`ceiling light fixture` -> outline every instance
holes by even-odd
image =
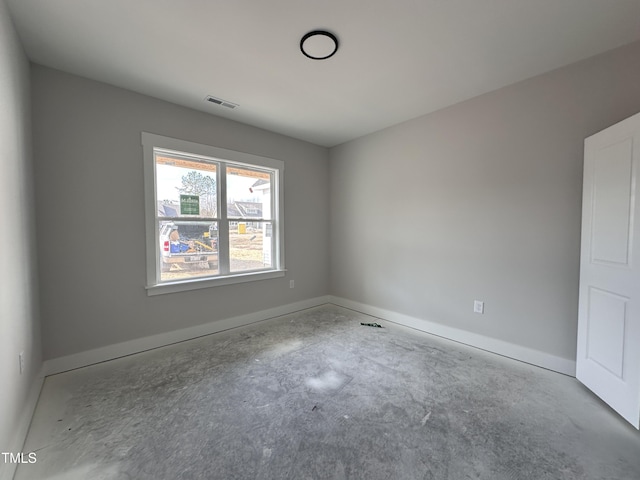
[[[326,31],[320,30],[316,30],[308,33],[303,36],[300,42],[300,48],[303,54],[309,58],[316,60],[321,60],[328,59],[336,53],[338,49],[338,40],[334,35]]]

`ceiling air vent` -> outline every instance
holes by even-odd
[[[215,97],[209,95],[204,99],[209,102],[225,107],[232,109],[234,109],[240,105]]]

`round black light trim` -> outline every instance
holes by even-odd
[[[321,60],[328,59],[336,53],[338,49],[338,40],[334,35],[326,31],[316,30],[317,31],[312,31],[303,36],[300,42],[300,48],[303,54],[309,58],[316,60]]]

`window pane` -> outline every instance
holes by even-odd
[[[161,281],[169,281],[215,275],[219,274],[218,255],[218,222],[192,221],[159,221],[159,228]]]
[[[256,219],[272,219],[271,206],[271,189],[273,173],[243,168],[227,166],[227,214],[228,218],[236,218],[245,220]]]
[[[216,164],[201,161],[189,160],[164,154],[157,154],[155,158],[156,164],[156,192],[158,217],[170,217],[195,216],[217,218],[217,203]]]
[[[261,269],[274,267],[272,258],[273,252],[272,238],[273,222],[251,222],[242,220],[229,222],[230,266],[230,271],[235,272]]]

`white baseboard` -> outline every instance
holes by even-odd
[[[554,371],[575,377],[576,366],[574,361],[543,352],[489,337],[376,307],[335,296],[322,296],[244,315],[165,333],[128,341],[45,361],[43,368],[44,375],[51,375],[164,346],[250,324],[324,304],[330,303],[357,311],[424,332]]]
[[[575,361],[500,340],[448,326],[427,320],[417,318],[350,300],[334,296],[329,296],[330,303],[347,308],[385,320],[474,347],[527,363],[570,376],[575,376],[576,368]]]
[[[28,454],[23,449],[33,416],[35,410],[39,399],[45,377],[43,368],[34,379],[30,387],[26,401],[21,412],[17,430],[15,431],[12,439],[12,443],[7,451],[15,454],[21,452]],[[0,480],[10,480],[14,477],[18,464],[16,463],[4,463],[4,460],[0,460],[0,465],[2,468],[0,471]]]
[[[191,327],[102,347],[62,357],[51,359],[44,362],[44,375],[51,375],[114,359],[188,340],[234,328],[247,325],[329,303],[329,296],[322,296],[260,311]]]

